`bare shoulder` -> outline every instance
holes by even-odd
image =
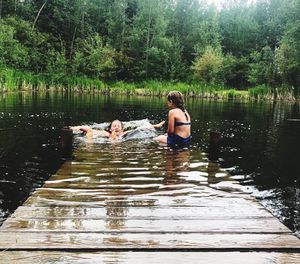
[[[176,108],[174,109],[169,110],[169,114],[176,115],[178,112],[179,114],[179,109]]]
[[[182,110],[181,110],[177,108],[170,110],[170,114],[174,115],[172,116],[178,117],[182,114]]]

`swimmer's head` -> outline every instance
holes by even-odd
[[[172,91],[167,95],[168,105],[172,106],[170,105],[172,105],[184,111],[185,109],[183,96],[181,92],[177,91]]]
[[[115,120],[111,122],[108,128],[108,131],[111,132],[120,133],[118,132],[123,132],[123,130],[124,126],[122,122],[118,120]]]

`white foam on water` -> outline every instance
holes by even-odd
[[[148,119],[141,119],[143,120],[121,121],[124,125],[124,131],[126,131],[130,130],[126,136],[123,139],[114,141],[113,142],[117,142],[138,139],[147,139],[152,138],[158,135],[156,131],[152,126],[152,125]],[[77,135],[76,139],[86,143],[95,143],[99,144],[108,143],[113,143],[110,139],[104,137],[96,136],[95,136],[91,139],[89,139],[83,136],[79,136],[78,137],[79,133],[74,133]],[[98,129],[103,130],[107,129],[110,123],[106,122],[102,123],[100,123],[87,124],[88,125],[83,124],[83,126],[88,126],[92,128],[93,129]]]

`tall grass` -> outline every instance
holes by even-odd
[[[259,85],[248,90],[250,98],[258,100],[290,100],[294,101],[297,100],[297,96],[296,96],[292,87],[283,86],[279,87],[271,87],[264,85]]]
[[[34,74],[30,72],[23,72],[10,69],[0,68],[0,92],[28,90],[59,90],[79,92],[93,92],[109,94],[146,95],[165,96],[170,90],[177,90],[188,96],[209,98],[230,99],[244,99],[267,100],[295,100],[297,99],[292,88],[287,87],[271,88],[265,85],[262,85],[251,88],[247,91],[242,91],[234,89],[227,89],[222,86],[196,82],[192,83],[175,82],[167,81],[151,80],[135,83],[127,83],[122,81],[118,81],[113,83],[107,84],[100,80],[88,78],[84,76],[72,76],[41,74]]]
[[[0,72],[0,89],[4,91],[8,91],[17,90],[17,85],[16,80],[14,77],[14,71],[9,69],[1,69]]]
[[[88,91],[104,91],[108,87],[100,80],[91,79],[86,77],[79,77],[58,75],[40,74],[35,74],[28,72],[24,72],[18,71],[11,69],[0,69],[0,91],[10,91],[33,90],[43,90],[52,89],[61,90]]]
[[[216,87],[210,86],[203,84],[199,84],[195,83],[191,84],[180,82],[175,82],[177,83],[165,81],[151,80],[147,80],[149,81],[145,81],[137,83],[126,83],[122,81],[117,82],[110,85],[110,89],[111,93],[124,93],[128,94],[149,95],[160,95],[158,96],[166,95],[169,91],[176,90],[181,92],[184,94],[191,96],[210,96],[210,97],[215,95],[215,91],[224,89],[221,87]]]
[[[275,98],[275,94],[272,92],[270,88],[265,85],[260,85],[249,89],[248,91],[251,98],[254,99],[258,100],[265,99],[273,99]]]

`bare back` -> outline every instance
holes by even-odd
[[[176,108],[169,111],[169,116],[168,133],[171,134],[175,134],[180,136],[184,138],[189,137],[191,134],[191,120],[189,115],[187,111],[185,111],[185,112],[178,108]]]

